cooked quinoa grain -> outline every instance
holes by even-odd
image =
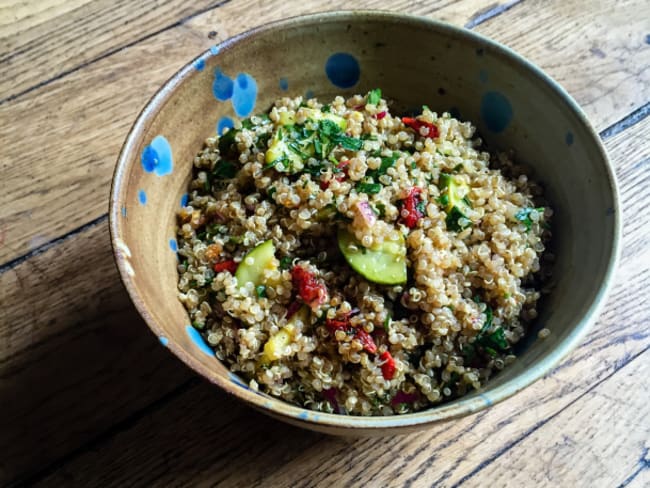
[[[324,106],[315,99],[278,99],[269,112],[242,121],[222,136],[208,138],[202,151],[195,157],[189,202],[178,214],[179,298],[219,359],[256,389],[312,410],[359,415],[390,415],[417,411],[454,398],[481,387],[493,375],[514,361],[513,348],[537,316],[541,271],[545,244],[550,237],[551,208],[543,202],[542,189],[505,154],[487,154],[469,122],[460,122],[446,113],[439,115],[426,108],[416,117],[393,116],[379,89],[362,96],[338,97]]]

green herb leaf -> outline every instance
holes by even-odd
[[[438,203],[444,207],[447,207],[449,203],[449,196],[446,192],[442,194],[436,200]]]
[[[235,163],[229,161],[223,160],[219,160],[215,165],[212,171],[212,177],[216,179],[230,179],[234,178],[237,173],[238,169]]]
[[[331,111],[331,106],[328,104],[326,104],[321,107],[321,111],[324,113],[330,113]]]
[[[329,137],[335,136],[341,132],[341,128],[334,122],[328,119],[324,119],[319,121],[319,130],[324,136]]]
[[[453,206],[449,212],[445,220],[446,224],[448,230],[459,232],[471,225],[471,222],[461,224],[459,221],[460,219],[464,219],[468,220],[466,215],[456,206]]]
[[[277,189],[273,186],[267,190],[267,193],[270,198],[271,197],[277,192]]]
[[[381,203],[377,203],[376,206],[379,213],[379,217],[381,218],[385,217],[385,213],[386,209],[385,204]]]
[[[348,136],[342,135],[337,135],[332,139],[335,143],[340,145],[347,150],[356,151],[360,150],[363,146],[363,142],[361,139],[353,138]]]
[[[266,293],[266,286],[262,285],[260,285],[256,287],[256,293],[259,298],[264,298],[267,296]]]
[[[367,103],[373,105],[378,105],[381,100],[382,92],[380,88],[377,88],[370,91],[367,98]]]
[[[233,148],[236,134],[240,131],[233,129],[229,129],[226,133],[219,137],[218,147],[221,157],[233,157],[236,153],[236,148]]]
[[[391,324],[392,320],[390,316],[391,315],[387,315],[385,320],[384,321],[383,326],[387,334],[389,332],[389,328]]]
[[[293,258],[289,256],[283,256],[280,260],[280,268],[283,270],[289,269],[292,265]]]
[[[368,194],[375,194],[380,192],[382,188],[382,185],[378,183],[359,182],[356,186],[356,191]]]

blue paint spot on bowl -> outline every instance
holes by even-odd
[[[149,173],[153,172],[158,176],[164,176],[172,173],[173,167],[173,159],[170,144],[164,136],[158,135],[153,139],[149,145],[145,147],[141,155],[141,163],[145,172]]]
[[[177,241],[173,238],[169,240],[169,245],[170,249],[174,252],[178,252],[178,248]]]
[[[477,48],[476,51],[477,56],[482,57],[484,54],[484,48]]]
[[[280,90],[287,91],[289,86],[288,81],[286,78],[280,78],[279,83]]]
[[[479,79],[481,83],[487,83],[488,79],[488,75],[487,71],[483,70],[480,70],[479,75]]]
[[[213,351],[205,342],[199,331],[191,325],[187,325],[185,329],[189,337],[200,350],[211,357],[216,357]]]
[[[303,420],[307,420],[308,417],[308,413],[305,411],[304,411],[297,415],[298,418]]]
[[[486,394],[481,394],[480,397],[484,400],[485,404],[489,407],[489,406],[493,405],[493,404],[492,400],[485,395]]]
[[[305,92],[305,99],[309,100],[310,99],[314,98],[314,94],[313,90],[310,89]]]
[[[139,202],[141,205],[145,205],[147,202],[147,197],[146,192],[142,189],[141,188],[138,192],[138,198]]]
[[[233,96],[234,84],[233,80],[222,72],[219,68],[215,68],[215,75],[212,87],[213,94],[216,99],[220,101],[224,101],[228,100]]]
[[[125,205],[124,204],[121,208],[121,215],[124,217],[128,216],[127,215],[127,209]]]
[[[232,119],[227,116],[225,116],[218,120],[216,131],[218,135],[222,135],[225,131],[226,129],[230,129],[234,127],[234,123]]]
[[[187,206],[188,200],[189,198],[187,193],[186,193],[181,196],[180,203],[181,207],[183,207]]]
[[[250,115],[255,107],[257,92],[257,84],[254,78],[250,74],[245,73],[238,74],[234,84],[234,88],[232,96],[232,104],[235,114],[239,117],[246,117]]]
[[[242,387],[246,389],[249,389],[249,386],[245,383],[236,375],[232,373],[229,373],[229,377],[233,383],[237,384],[237,385]]]
[[[574,145],[573,144],[574,140],[574,136],[572,132],[567,132],[565,136],[565,141],[568,146]]]
[[[220,51],[220,47],[216,45],[210,47],[210,53],[213,55],[217,55]]]
[[[164,346],[167,347],[169,341],[166,337],[162,336],[160,336],[159,339],[160,343]]]
[[[492,91],[484,94],[482,99],[480,112],[483,120],[489,130],[496,133],[500,133],[507,128],[511,121],[513,116],[513,110],[509,100],[502,94],[496,91]]]
[[[360,67],[358,62],[355,57],[348,53],[339,52],[332,55],[328,58],[325,67],[325,72],[331,83],[340,88],[351,88],[358,82],[360,75]]]
[[[202,71],[205,67],[205,60],[203,59],[197,59],[199,60],[195,61],[194,66],[195,67],[197,71]]]
[[[610,216],[614,215],[615,212],[613,207],[608,207],[606,210],[606,216]]]

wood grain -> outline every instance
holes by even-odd
[[[103,431],[172,391],[192,376],[191,372],[162,347],[137,314],[120,282],[112,260],[106,222],[57,246],[1,276],[0,295],[1,324],[0,369],[0,446],[0,485],[45,465],[78,447]]]
[[[0,263],[6,263],[106,213],[108,187],[117,153],[137,112],[160,84],[181,65],[214,42],[208,35],[213,29],[218,32],[217,39],[259,24],[262,13],[265,21],[320,9],[317,2],[307,1],[290,7],[280,2],[234,1],[195,17],[183,25],[167,30],[113,54],[0,107],[0,118],[18,122],[0,127],[0,145],[6,149],[1,162],[5,189],[0,197],[0,212],[0,235],[4,236],[0,251]],[[631,106],[637,106],[650,98],[647,66],[650,49],[642,47],[643,37],[638,19],[650,4],[641,0],[623,2],[615,15],[599,4],[586,7],[586,2],[571,2],[583,6],[582,10],[567,5],[560,0],[545,2],[525,2],[478,26],[477,30],[504,41],[558,76],[586,107],[588,113],[599,130],[624,117]],[[567,44],[561,53],[542,43],[529,41],[553,23],[537,23],[537,18],[547,19],[550,11],[555,18],[567,18],[567,25],[574,25],[586,14],[591,25],[600,25],[609,33],[600,40],[600,50],[614,54],[601,58],[591,55],[599,71],[592,70],[590,60],[579,61],[587,51],[584,30],[553,27]],[[422,14],[462,24],[473,20],[493,3],[486,1],[468,0],[457,3],[424,3],[392,2],[391,9]],[[385,4],[376,0],[363,0],[358,7],[380,7]],[[636,67],[639,76],[621,69],[621,65]],[[328,8],[344,7],[346,3],[338,0],[328,4]],[[562,75],[567,69],[572,73],[571,79]],[[48,164],[34,164],[45,159]],[[26,192],[24,181],[30,181]]]
[[[489,479],[497,486],[515,485],[558,486],[618,486],[636,479],[642,487],[650,485],[650,458],[648,454],[650,437],[650,406],[647,393],[650,389],[650,351],[646,350],[614,375],[586,393],[581,399],[560,413],[550,425],[546,424],[523,439],[515,450],[509,450],[488,466],[482,473],[483,479]],[[612,436],[611,432],[627,432],[625,436]]]
[[[564,1],[528,0],[499,17],[499,22],[487,23],[477,29],[482,33],[494,38],[512,47],[542,68],[559,82],[581,105],[597,129],[601,130],[618,121],[630,112],[650,101],[650,47],[646,42],[646,37],[650,32],[650,2],[643,0],[616,1],[614,8],[610,2],[584,0],[568,2]]]
[[[71,2],[56,0],[18,2],[13,1],[0,12],[0,103],[47,81],[54,79],[83,65],[160,31],[219,3],[219,0],[202,0],[190,2],[179,0],[143,0],[135,2],[127,0],[75,0]],[[11,17],[18,17],[15,22]]]
[[[328,438],[310,447],[319,438],[262,418],[237,404],[220,407],[223,397],[212,385],[195,384],[174,401],[161,404],[152,418],[156,427],[138,422],[99,443],[90,454],[75,458],[48,483],[74,480],[80,484],[94,484],[98,475],[103,483],[114,475],[113,457],[135,456],[114,483],[124,483],[133,477],[142,483],[163,484],[168,478],[157,479],[162,469],[175,478],[187,471],[186,483],[192,483],[202,465],[209,480],[217,469],[224,470],[223,483],[249,486],[269,478],[265,469],[275,468],[272,478],[288,486],[298,478],[327,484],[333,469],[340,469],[349,483],[372,478],[405,483],[418,473],[417,481],[439,479],[442,484],[452,485],[503,451],[508,452],[513,442],[541,426],[650,346],[650,302],[641,298],[650,282],[650,243],[645,242],[650,226],[646,216],[638,220],[650,198],[650,185],[637,186],[650,178],[650,117],[607,141],[620,180],[625,221],[624,240],[625,255],[609,302],[597,325],[586,341],[549,376],[514,398],[482,414],[417,435],[379,443],[382,448],[365,455],[363,464],[348,466],[351,452],[361,453],[377,440],[351,441]],[[11,452],[4,464],[5,473],[29,474],[25,459],[40,467],[69,454],[72,447],[93,439],[130,414],[184,383],[190,375],[183,365],[167,355],[134,312],[117,279],[109,251],[106,226],[104,222],[27,261],[0,276],[0,308],[9,311],[7,326],[0,328],[0,344],[10,344],[0,355],[8,358],[2,365],[0,405],[8,405],[3,399],[12,398],[13,405],[0,415],[4,437],[0,439],[0,452]],[[160,459],[154,453],[171,449],[154,431],[194,408],[218,418],[238,409],[243,430],[234,429],[228,442],[238,446],[262,442],[260,463],[243,456],[258,468],[246,469],[239,450],[231,458],[214,449],[214,436],[206,434],[203,440],[182,442],[184,456]],[[266,462],[265,451],[275,451],[274,443],[287,444],[297,442],[301,448],[284,452],[288,465]],[[54,362],[61,352],[69,361],[63,369],[42,372],[43,364]],[[88,364],[82,350],[91,350],[97,367],[75,370],[75,364]],[[56,398],[57,409],[50,413],[48,403],[32,412],[28,406],[43,403],[43,398]],[[35,451],[45,437],[66,440],[62,444],[52,443],[45,452]],[[39,374],[46,375],[36,394],[20,385],[33,385]],[[260,436],[256,429],[259,422],[275,434]],[[198,419],[187,438],[201,437],[192,431],[204,427]],[[47,429],[26,429],[26,424],[39,425],[47,419]],[[122,335],[126,336],[129,347],[119,346]],[[104,390],[101,395],[92,395],[99,384]],[[396,457],[388,464],[385,451]],[[83,269],[74,269],[78,262],[86,263]],[[201,458],[205,464],[190,468]],[[107,399],[120,398],[117,406]],[[106,349],[99,347],[107,335]],[[177,428],[163,435],[177,435]],[[489,448],[481,440],[490,438]],[[122,358],[121,347],[129,354]]]
[[[87,65],[68,75],[15,100],[0,105],[0,119],[16,122],[0,126],[0,146],[6,148],[0,163],[3,176],[0,211],[0,265],[29,252],[43,244],[63,235],[106,212],[110,180],[119,149],[139,111],[160,85],[181,66],[214,43],[260,24],[259,10],[264,11],[264,21],[276,20],[292,15],[322,10],[320,4],[313,0],[290,5],[278,1],[268,2],[237,0],[210,10],[195,18],[198,24],[184,24],[166,30]],[[438,0],[430,3],[412,5],[415,12],[439,17],[462,24],[481,14],[489,6],[499,5],[489,0],[464,0],[454,4]],[[379,8],[384,4],[377,0],[365,0],[356,4],[358,8]],[[406,10],[410,3],[402,1],[390,5],[395,10]],[[58,61],[56,57],[41,60],[51,71]],[[344,8],[350,5],[341,0],[329,3],[328,8]],[[30,182],[31,191],[25,191],[25,181]]]

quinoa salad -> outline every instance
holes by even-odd
[[[194,160],[188,203],[178,214],[179,296],[195,326],[220,360],[253,389],[311,410],[352,415],[395,415],[423,410],[481,388],[495,374],[517,359],[512,348],[526,334],[533,319],[552,255],[544,252],[549,239],[552,211],[543,198],[542,190],[507,153],[487,153],[472,124],[457,120],[447,113],[438,114],[425,106],[412,116],[391,115],[387,101],[378,89],[346,99],[340,96],[325,105],[316,99],[279,98],[268,112],[245,119],[223,134],[209,138]]]

